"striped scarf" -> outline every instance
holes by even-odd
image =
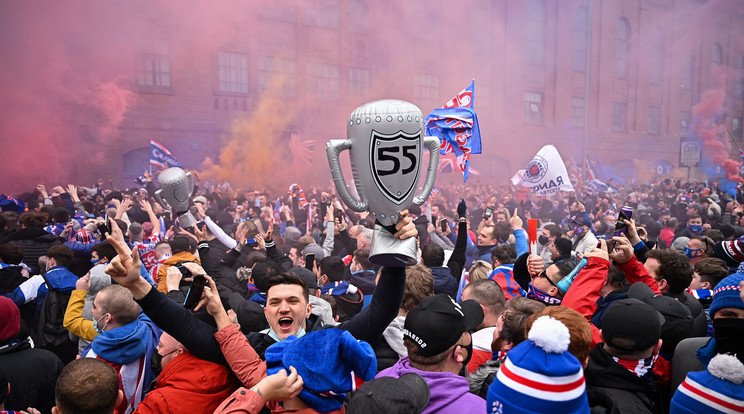
[[[650,382],[653,377],[653,368],[657,360],[658,354],[656,354],[648,358],[637,360],[627,360],[612,356],[613,360],[633,373],[645,381]]]
[[[299,194],[298,197],[299,206],[300,208],[304,208],[308,203],[305,196],[304,190],[297,184],[291,184],[288,191],[289,196],[293,196],[293,193],[295,189],[297,189]]]

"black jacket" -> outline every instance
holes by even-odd
[[[29,266],[32,270],[31,274],[39,274],[40,270],[38,264],[39,257],[46,254],[47,250],[51,247],[62,243],[58,237],[46,231],[42,228],[33,227],[29,227],[16,231],[13,235],[12,239],[9,243],[18,245],[24,249],[23,263]]]
[[[664,407],[659,389],[655,384],[647,382],[613,360],[613,357],[603,350],[603,344],[598,344],[590,353],[588,365],[585,370],[585,376],[587,387],[587,393],[592,413],[615,413],[622,414],[627,413],[640,414],[644,413],[659,414],[664,414]]]
[[[0,370],[4,373],[5,377],[12,386],[10,393],[5,401],[5,409],[16,410],[24,410],[28,407],[34,407],[45,413],[51,412],[51,408],[55,405],[55,387],[57,378],[64,366],[61,360],[53,353],[47,350],[31,348],[27,339],[19,342],[15,341],[11,346],[11,342],[0,343]]]

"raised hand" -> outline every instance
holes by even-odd
[[[43,198],[49,198],[45,186],[42,184],[38,184],[36,188],[41,194]]]
[[[412,237],[416,237],[418,233],[412,219],[409,215],[409,211],[407,209],[400,212],[400,218],[395,227],[397,231],[393,237],[403,240]]]
[[[515,208],[513,213],[510,219],[510,223],[513,229],[513,230],[522,229],[523,227],[523,222],[521,218],[517,215],[518,209],[519,208]]]

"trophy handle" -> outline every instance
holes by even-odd
[[[424,137],[424,146],[429,150],[430,156],[426,179],[422,188],[418,195],[413,198],[412,204],[418,206],[424,203],[431,193],[433,187],[435,182],[438,167],[440,143],[438,137]]]
[[[187,180],[188,188],[188,192],[190,196],[193,195],[194,186],[195,186],[194,180],[191,172],[187,172],[185,175]]]
[[[360,201],[353,197],[347,188],[339,160],[339,156],[340,152],[350,149],[352,145],[351,140],[328,140],[326,147],[326,151],[331,174],[336,188],[341,198],[348,207],[354,211],[361,212],[368,210],[368,203]]]
[[[170,205],[163,200],[161,195],[162,193],[162,189],[158,189],[154,194],[154,196],[157,202],[166,210],[170,210],[172,209]]]

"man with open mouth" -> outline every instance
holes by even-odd
[[[119,255],[106,269],[116,282],[129,289],[146,314],[162,329],[184,345],[194,354],[202,359],[228,365],[214,336],[216,328],[197,318],[192,313],[168,298],[139,276],[140,261],[137,252],[132,256],[128,246],[113,242]],[[270,327],[268,331],[250,332],[245,336],[263,360],[266,348],[293,335],[300,337],[308,332],[324,328],[317,318],[311,318],[312,306],[309,302],[308,286],[293,272],[286,272],[270,278],[266,286],[267,300],[265,315]],[[334,327],[347,330],[357,339],[374,343],[397,314],[401,304],[405,287],[405,267],[383,267],[373,299],[368,307],[347,321]],[[400,219],[396,225],[396,238],[403,239],[417,236],[417,231],[407,211],[400,212]],[[205,273],[200,266],[189,262],[193,274]]]

